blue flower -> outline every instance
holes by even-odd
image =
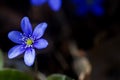
[[[47,47],[48,43],[45,39],[41,38],[42,37],[44,33],[46,28],[47,28],[47,23],[41,23],[36,26],[34,30],[35,31],[32,31],[32,27],[28,17],[24,17],[21,21],[21,26],[23,33],[22,33],[18,31],[12,31],[8,33],[8,38],[15,43],[19,44],[15,46],[9,50],[8,54],[8,58],[11,59],[16,57],[23,53],[25,53],[24,56],[24,60],[25,64],[29,66],[33,65],[35,58],[35,50],[34,48],[38,49],[42,49]]]
[[[92,12],[94,15],[99,16],[103,14],[104,12],[104,11],[101,5],[103,1],[104,0],[73,0],[73,2],[76,6],[76,10],[77,14],[84,15],[85,15],[89,12]]]
[[[62,0],[30,0],[31,5],[38,6],[40,6],[47,2],[50,7],[53,11],[57,11],[60,10],[62,2]]]

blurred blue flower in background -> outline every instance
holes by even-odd
[[[24,17],[21,21],[21,26],[23,33],[23,35],[21,32],[17,31],[12,31],[8,33],[8,38],[15,43],[19,44],[15,46],[9,50],[8,54],[8,58],[10,59],[14,58],[18,56],[24,52],[25,52],[24,56],[24,60],[25,64],[29,66],[33,65],[35,58],[35,49],[33,48],[41,49],[46,48],[48,44],[48,42],[44,39],[40,37],[42,37],[44,33],[46,28],[47,28],[47,23],[42,23],[38,24],[34,30],[33,32],[32,30],[32,26],[30,22],[28,17]]]
[[[85,15],[89,12],[93,13],[94,15],[99,16],[103,15],[104,11],[103,7],[101,6],[103,2],[103,0],[72,0],[72,1],[74,4],[76,8],[76,13],[79,15]]]
[[[62,0],[30,0],[31,5],[36,6],[40,6],[46,3],[47,2],[50,7],[53,11],[59,11],[60,9],[62,4]]]

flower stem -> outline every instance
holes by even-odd
[[[37,74],[38,71],[38,65],[37,58],[36,56],[35,61],[34,69]]]

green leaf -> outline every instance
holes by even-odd
[[[49,76],[48,75],[47,80],[75,80],[73,79],[72,79],[69,77],[65,75],[61,74],[53,74]]]
[[[3,58],[2,51],[0,49],[0,70],[4,69],[3,68],[3,63],[4,65]]]
[[[3,69],[5,70],[0,70],[0,80],[34,80],[32,79],[34,78],[29,75],[19,71],[12,69]]]

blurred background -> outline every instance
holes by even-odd
[[[83,80],[120,80],[120,28],[120,24],[119,20],[120,16],[120,11],[119,13],[120,5],[119,7],[120,1],[118,0],[40,0],[42,1],[36,0],[23,0],[0,0],[0,48],[4,53],[5,51],[4,58],[5,56],[4,61],[5,61],[4,66],[5,67],[15,68],[19,70],[26,71],[33,69],[34,69],[34,64],[31,68],[26,66],[23,61],[23,57],[19,56],[20,57],[10,60],[8,59],[7,54],[10,48],[14,46],[15,44],[9,40],[7,36],[9,31],[13,30],[17,30],[21,31],[20,24],[21,19],[25,16],[28,16],[33,26],[33,28],[38,24],[42,22],[47,22],[48,24],[48,28],[47,28],[43,37],[47,40],[48,40],[49,44],[47,48],[41,50],[37,50],[37,56],[36,54],[37,60],[38,70],[46,76],[55,73],[61,73],[66,75],[77,80],[82,80],[81,75],[84,74],[84,78]]]

